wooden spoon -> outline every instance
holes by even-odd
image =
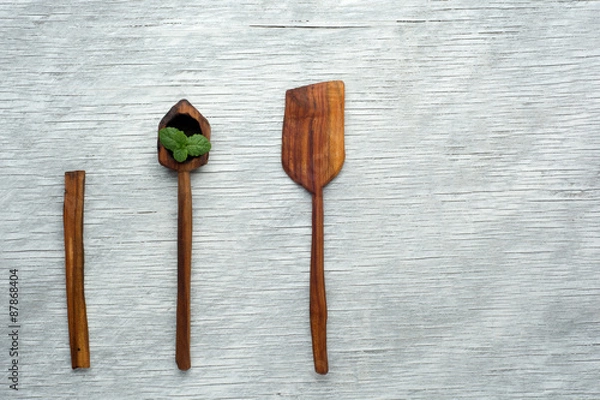
[[[177,311],[176,344],[176,362],[180,370],[187,370],[191,367],[190,354],[190,318],[191,263],[192,241],[192,198],[189,172],[208,163],[208,153],[198,157],[192,157],[183,162],[179,162],[174,159],[172,153],[163,146],[159,138],[158,143],[158,160],[161,165],[178,172],[178,288]],[[187,100],[183,99],[173,106],[160,122],[158,127],[159,131],[166,127],[173,127],[182,131],[188,136],[195,134],[201,134],[209,140],[211,131],[208,121]]]
[[[312,193],[312,240],[310,282],[310,313],[313,355],[316,373],[324,374],[328,373],[328,365],[326,339],[326,329],[327,313],[324,270],[323,189],[340,171],[345,158],[344,143],[344,83],[340,81],[330,81],[287,90],[282,142],[282,162],[285,172],[296,182]]]

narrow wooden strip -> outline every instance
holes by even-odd
[[[323,193],[322,189],[318,188],[313,195],[312,200],[313,205],[312,224],[312,240],[311,257],[310,280],[310,317],[312,342],[315,371],[320,374],[327,374],[329,369],[328,364],[326,332],[327,318],[327,309],[324,270],[324,224]]]
[[[63,215],[65,248],[66,282],[67,306],[72,368],[90,368],[90,362],[88,328],[84,290],[84,260],[83,227],[85,171],[72,171],[65,173],[65,194]]]
[[[178,286],[177,309],[176,350],[176,362],[180,370],[187,370],[191,368],[190,346],[191,330],[191,313],[190,309],[191,287],[191,267],[192,245],[192,198],[190,178],[190,173],[187,171],[182,171],[178,173]]]

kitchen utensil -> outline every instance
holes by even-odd
[[[174,159],[172,153],[161,144],[159,138],[158,143],[158,159],[160,164],[178,173],[178,285],[177,308],[176,343],[176,362],[180,370],[187,370],[191,367],[190,352],[190,317],[191,265],[192,239],[192,197],[190,181],[190,172],[208,163],[208,153],[198,157],[192,157],[183,162],[179,162]],[[159,123],[158,130],[167,127],[173,127],[182,131],[188,136],[195,134],[201,134],[209,140],[211,131],[208,121],[187,100],[183,99],[173,106]]]
[[[345,158],[344,143],[344,104],[345,96],[343,81],[329,81],[292,89],[286,92],[286,99],[282,141],[282,163],[285,171],[293,181],[301,185],[312,194],[312,241],[310,279],[310,314],[313,354],[316,373],[324,374],[328,372],[326,333],[327,310],[324,271],[324,237],[323,188],[340,172]]]

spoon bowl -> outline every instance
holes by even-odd
[[[182,99],[170,109],[170,110],[161,120],[158,127],[158,131],[166,127],[174,127],[184,132],[187,136],[191,136],[195,134],[201,134],[210,140],[211,128],[206,118],[190,103],[186,99]],[[174,159],[172,152],[164,147],[158,138],[158,159],[160,164],[168,168],[179,172],[186,171],[188,172],[196,169],[208,163],[209,153],[196,157],[189,157],[185,162],[179,162]]]

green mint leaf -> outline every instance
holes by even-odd
[[[189,137],[185,135],[185,133],[178,129],[173,127],[167,127],[159,130],[159,138],[162,145],[167,149],[172,151],[174,159],[179,162],[183,162],[190,156],[200,156],[210,151],[211,145],[207,138],[200,134],[195,134]]]
[[[195,134],[187,138],[187,151],[190,156],[200,156],[209,152],[211,148],[211,144],[207,138],[199,134]]]
[[[176,128],[171,127],[167,127],[159,130],[159,137],[160,141],[165,148],[174,152],[179,149],[185,148],[187,144],[187,137],[185,133]],[[186,156],[187,158],[187,151]]]
[[[177,162],[183,162],[187,159],[188,153],[188,152],[186,148],[181,148],[183,149],[177,149],[173,151],[173,156]]]

